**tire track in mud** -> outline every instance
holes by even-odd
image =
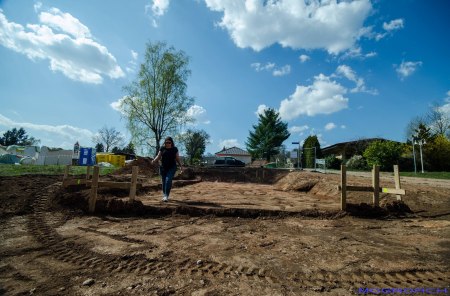
[[[404,284],[411,286],[447,287],[450,282],[450,272],[443,270],[409,270],[383,273],[379,272],[365,272],[343,273],[326,271],[322,270],[313,274],[301,273],[287,273],[283,275],[277,275],[273,272],[254,266],[231,265],[226,263],[211,261],[197,261],[190,258],[180,259],[170,258],[170,255],[163,258],[150,259],[142,255],[126,255],[122,256],[101,254],[93,251],[80,244],[72,242],[66,242],[64,238],[60,236],[52,225],[63,225],[66,218],[53,215],[48,211],[52,192],[56,191],[60,185],[54,184],[37,193],[33,206],[33,211],[28,220],[28,228],[31,234],[48,250],[47,254],[61,261],[76,265],[82,268],[98,269],[112,273],[120,272],[133,273],[137,275],[144,275],[166,270],[174,270],[175,276],[201,276],[213,280],[238,279],[263,282],[270,285],[280,285],[289,280],[289,285],[304,288],[328,287],[328,288],[364,286],[369,284],[374,285],[394,286]],[[115,236],[110,238],[128,242],[139,242],[131,239]],[[96,233],[96,229],[88,231]]]

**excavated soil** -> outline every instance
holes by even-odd
[[[140,159],[111,175],[101,177],[102,181],[130,182],[132,165],[139,165],[137,198],[130,202],[128,190],[99,188],[95,214],[88,213],[89,188],[80,185],[62,188],[62,176],[29,175],[17,177],[0,177],[0,295],[287,295],[332,295],[393,294],[394,289],[415,289],[445,296],[450,290],[450,181],[402,178],[402,187],[407,191],[402,201],[397,201],[395,195],[381,194],[381,207],[372,207],[369,192],[348,192],[348,211],[340,211],[339,175],[254,168],[188,168],[175,178],[170,201],[166,203],[160,202],[161,192],[157,166],[152,166],[149,159]],[[348,184],[369,186],[371,181],[369,177],[348,175]],[[388,175],[381,178],[381,187],[394,187],[393,177]],[[403,294],[413,290],[401,290]]]

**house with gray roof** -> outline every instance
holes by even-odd
[[[250,153],[243,149],[236,147],[227,148],[223,147],[225,148],[215,154],[216,157],[234,157],[234,158],[243,162],[246,164],[250,164],[251,162],[251,157]]]

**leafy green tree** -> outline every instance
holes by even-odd
[[[131,133],[134,145],[143,143],[151,148],[155,155],[159,149],[163,138],[171,134],[176,134],[180,127],[186,123],[194,120],[187,115],[187,110],[191,107],[194,99],[186,95],[187,83],[187,79],[191,72],[188,68],[188,64],[189,60],[183,51],[177,51],[172,47],[168,47],[166,43],[160,42],[155,43],[146,43],[145,61],[141,64],[136,80],[129,85],[124,87],[126,95],[122,100],[120,106],[121,111],[127,122],[127,126]]]
[[[33,137],[29,137],[23,127],[18,128],[20,129],[14,128],[11,130],[6,131],[3,135],[3,137],[0,137],[0,145],[7,146],[12,145],[27,146],[34,145],[38,145],[41,141]]]
[[[98,152],[105,152],[104,147],[105,146],[101,143],[97,143],[95,147],[97,153]]]
[[[113,147],[116,146],[120,146],[123,144],[124,138],[119,131],[112,127],[110,128],[103,126],[98,132],[94,137],[93,135],[92,141],[95,143],[100,143],[103,145],[105,153],[106,152],[110,152]]]
[[[426,162],[427,170],[432,171],[450,171],[450,140],[445,137],[445,136],[441,134],[436,136],[433,140],[424,145],[424,157]]]
[[[389,141],[373,141],[367,148],[364,152],[363,155],[366,160],[368,165],[371,167],[374,165],[380,165],[381,170],[388,171],[392,170],[394,164],[398,164],[398,162],[403,152],[403,144],[397,142]]]
[[[314,168],[315,164],[315,158],[321,158],[321,151],[320,144],[316,135],[312,135],[307,138],[306,139],[303,145],[303,149],[302,158],[306,168]]]
[[[184,146],[189,164],[193,165],[192,164],[201,160],[203,153],[205,152],[206,146],[209,142],[210,136],[203,130],[196,130],[188,129],[182,136],[181,140]]]
[[[247,149],[254,159],[259,158],[264,158],[268,161],[270,161],[271,157],[279,153],[280,148],[282,144],[290,135],[287,128],[287,123],[282,122],[277,111],[271,108],[264,110],[263,114],[259,114],[258,124],[253,126],[254,131],[250,131],[250,135],[247,139],[246,145]]]
[[[120,153],[131,154],[135,154],[134,147],[133,143],[131,141],[128,145],[122,148],[120,148],[116,146],[111,150],[114,153]]]

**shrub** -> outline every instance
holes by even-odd
[[[330,155],[326,157],[325,156],[326,167],[330,169],[340,169],[340,168],[342,161],[342,160],[335,157],[335,155]]]
[[[403,151],[403,144],[391,141],[375,141],[370,144],[366,149],[363,154],[367,161],[367,164],[371,167],[374,165],[379,165],[381,169],[385,171],[387,170],[392,171],[394,164],[398,164],[398,162]]]
[[[367,163],[363,156],[359,155],[355,155],[349,159],[346,163],[346,166],[351,169],[358,170],[364,170],[368,169]]]

